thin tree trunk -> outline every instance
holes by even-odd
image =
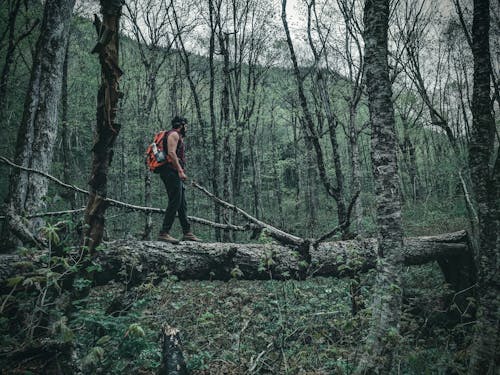
[[[99,40],[93,52],[99,53],[99,58],[101,66],[101,84],[98,92],[97,109],[97,119],[95,139],[93,149],[92,171],[89,183],[90,187],[90,194],[85,213],[85,221],[86,227],[85,231],[84,244],[89,250],[91,254],[101,242],[104,234],[105,214],[107,205],[104,199],[107,195],[107,184],[109,167],[112,161],[113,147],[120,130],[120,125],[115,122],[119,99],[121,95],[118,84],[119,78],[123,74],[119,67],[119,22],[121,14],[121,2],[116,2],[112,0],[101,0],[101,8],[103,16],[102,24],[97,15],[95,19],[95,25],[99,35]]]
[[[332,148],[332,154],[333,164],[335,168],[336,186],[338,198],[336,198],[337,208],[337,218],[339,224],[347,221],[346,213],[346,207],[344,195],[344,175],[342,171],[341,160],[339,150],[339,145],[337,139],[337,129],[338,123],[333,113],[330,99],[322,72],[318,70],[317,75],[317,80],[318,88],[326,115],[329,129],[330,141]],[[349,231],[349,227],[345,227],[345,232]]]
[[[196,112],[196,117],[198,122],[199,130],[197,145],[200,145],[202,150],[206,150],[208,147],[205,134],[206,130],[206,122],[203,117],[201,107],[201,101],[195,84],[192,77],[190,60],[189,57],[189,53],[186,51],[178,21],[177,14],[175,10],[175,4],[172,3],[173,19],[176,28],[177,36],[175,40],[180,57],[185,69],[186,76],[193,99]],[[204,157],[202,153],[197,153],[197,158],[195,161],[196,165],[204,165],[205,176],[210,171],[210,164],[208,158]]]
[[[334,186],[329,179],[326,171],[323,152],[316,128],[309,108],[305,94],[303,78],[301,75],[291,36],[289,30],[286,12],[287,0],[282,0],[282,10],[281,17],[292,62],[294,75],[297,86],[297,92],[304,119],[304,125],[303,127],[306,132],[306,137],[310,140],[312,148],[316,157],[316,163],[320,179],[322,182],[328,195],[334,198],[339,207],[339,214],[344,216],[343,212],[342,197],[341,191],[338,186]],[[331,141],[336,142],[336,138],[331,136]],[[336,171],[338,174],[342,171]],[[343,228],[344,231],[349,228]]]
[[[45,4],[40,36],[37,42],[29,86],[25,101],[23,117],[18,131],[15,158],[17,164],[46,172],[50,170],[54,146],[57,133],[57,119],[62,83],[62,75],[66,43],[67,45],[74,0],[48,0]],[[4,222],[3,232],[4,244],[2,248],[7,250],[20,242],[14,238],[13,233],[19,233],[36,232],[43,223],[41,219],[32,219],[27,228],[20,228],[21,223],[18,216],[28,212],[40,211],[45,205],[43,198],[46,194],[48,189],[47,181],[39,176],[16,170],[11,172],[10,180],[9,193],[6,206],[7,218]]]
[[[261,195],[260,170],[259,162],[257,158],[256,151],[257,130],[259,122],[260,116],[260,108],[259,108],[254,128],[251,127],[251,123],[252,122],[248,121],[249,132],[248,130],[248,139],[250,155],[250,160],[252,171],[252,182],[253,198],[254,214],[257,219],[260,219]]]
[[[213,194],[218,195],[219,191],[218,185],[219,171],[219,155],[217,131],[217,125],[215,113],[215,69],[214,65],[215,45],[215,37],[216,27],[214,17],[214,5],[213,0],[209,0],[210,26],[211,30],[209,52],[209,67],[210,75],[209,96],[210,118],[212,145],[212,175],[211,177]],[[220,207],[216,204],[214,204],[214,222],[220,222],[220,215],[221,217]],[[221,234],[220,229],[216,228],[215,231],[216,242],[221,240]]]
[[[219,45],[223,56],[222,79],[221,106],[221,120],[224,133],[223,146],[222,155],[223,153],[223,199],[228,202],[232,202],[231,175],[232,165],[231,167],[232,158],[230,144],[231,129],[230,128],[229,95],[230,73],[229,51],[228,48],[229,36],[221,31],[220,18],[219,21]],[[231,242],[232,238],[231,231],[225,230],[222,238],[224,242]],[[223,212],[223,219],[224,223],[229,224],[231,223],[229,212],[224,209]],[[221,16],[218,13],[218,18]]]
[[[376,211],[378,231],[378,246],[377,274],[374,293],[370,331],[367,338],[366,347],[356,371],[357,374],[389,373],[393,365],[394,352],[397,351],[402,299],[401,283],[400,276],[402,269],[403,232],[402,228],[400,195],[397,166],[395,124],[388,61],[388,36],[389,0],[366,0],[364,11],[364,26],[366,81],[369,103],[370,119],[372,127],[372,166],[375,183]]]
[[[351,107],[349,119],[349,151],[351,163],[351,173],[353,190],[361,192],[361,168],[358,142],[359,138],[355,123],[356,115]],[[357,233],[362,234],[364,233],[363,218],[364,214],[363,213],[362,198],[358,197],[355,204],[354,215],[354,220]]]
[[[11,69],[12,63],[13,65],[15,51],[20,42],[25,38],[30,35],[39,22],[38,19],[34,21],[30,27],[27,27],[26,31],[20,35],[16,36],[16,24],[20,8],[23,3],[22,0],[13,0],[8,2],[8,8],[9,6],[7,25],[8,35],[8,39],[4,63],[0,76],[0,120],[3,120],[5,109],[7,102],[7,92]]]
[[[279,223],[279,227],[283,228],[285,225],[285,221],[283,213],[282,198],[281,179],[279,175],[279,171],[277,170],[276,165],[279,159],[276,143],[275,124],[275,107],[273,102],[271,110],[271,148],[272,158],[273,184],[273,191],[275,195],[278,211]]]
[[[473,187],[478,206],[479,226],[479,237],[477,241],[478,291],[479,299],[478,316],[472,348],[469,374],[493,375],[500,367],[498,354],[499,344],[500,288],[500,272],[498,259],[500,259],[499,222],[500,211],[499,204],[499,164],[498,156],[491,169],[495,143],[495,124],[492,112],[490,93],[490,80],[491,74],[489,36],[489,29],[490,17],[488,0],[474,0],[474,5],[472,33],[472,49],[474,61],[474,83],[472,103],[473,124],[471,141],[469,145],[470,163]]]
[[[66,48],[63,68],[62,87],[61,104],[62,108],[61,115],[61,124],[62,126],[61,133],[63,172],[63,181],[68,184],[72,184],[72,179],[71,166],[70,162],[72,158],[71,149],[70,133],[68,127],[68,121],[69,123],[68,114],[69,100],[68,93],[68,75],[69,53],[69,46],[70,42],[68,37],[68,41]],[[76,210],[76,193],[72,191],[65,191],[63,195],[68,202],[71,210]],[[77,221],[76,215],[73,215],[73,221]]]

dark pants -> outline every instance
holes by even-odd
[[[164,219],[162,229],[162,233],[169,233],[177,213],[184,233],[190,232],[190,225],[187,219],[187,205],[185,197],[185,188],[183,183],[179,177],[177,171],[169,168],[161,171],[160,176],[165,185],[169,200]]]

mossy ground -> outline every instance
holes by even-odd
[[[163,323],[179,328],[188,367],[195,374],[350,374],[360,353],[362,340],[367,331],[369,310],[365,309],[354,316],[351,311],[350,279],[313,278],[305,281],[248,281],[232,280],[228,282],[212,281],[207,282],[166,280],[157,285],[147,284],[129,302],[129,307],[111,317],[105,312],[111,301],[123,291],[123,287],[116,285],[95,289],[80,312],[74,326],[80,353],[89,372],[107,374],[128,373],[153,374],[161,360],[160,330]],[[405,306],[397,368],[399,374],[459,374],[464,371],[466,350],[469,343],[471,324],[446,325],[442,312],[444,306],[440,303],[443,291],[442,279],[437,268],[427,266],[414,269],[404,277],[408,290],[419,290]],[[369,300],[371,274],[362,279],[364,299]]]

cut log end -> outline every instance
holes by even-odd
[[[162,354],[162,364],[158,373],[160,375],[188,375],[187,370],[183,354],[179,331],[178,329],[165,324],[162,328],[163,347]]]

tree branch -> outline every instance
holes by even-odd
[[[340,231],[343,231],[350,226],[350,220],[352,211],[356,201],[361,191],[357,191],[352,198],[350,203],[348,209],[346,216],[346,220],[342,223],[327,233],[323,235],[316,240],[315,239],[312,243],[313,246],[317,246],[319,243],[324,241]]]
[[[38,174],[45,177],[59,185],[67,189],[73,190],[77,192],[88,196],[89,192],[74,185],[67,184],[56,178],[46,173],[34,169],[21,166],[14,163],[8,159],[0,155],[0,162],[25,171]],[[206,219],[190,216],[188,216],[188,219],[193,222],[198,224],[210,226],[215,228],[226,229],[237,231],[247,231],[256,229],[256,226],[249,224],[242,226],[212,222]],[[104,201],[108,203],[110,206],[125,209],[132,211],[149,212],[151,213],[164,214],[166,209],[162,209],[153,207],[147,207],[134,205],[109,198],[105,198]],[[54,216],[80,212],[85,209],[80,209],[78,210],[60,211],[45,213],[39,213],[27,216],[27,218],[30,218],[46,216]],[[6,219],[3,215],[0,219]]]
[[[225,201],[224,201],[208,191],[208,190],[194,181],[193,181],[191,185],[201,191],[216,203],[237,213],[241,215],[251,222],[267,230],[271,236],[280,242],[286,244],[301,246],[305,244],[306,240],[296,236],[292,235],[274,227],[257,219],[249,214],[245,211],[238,207]]]

